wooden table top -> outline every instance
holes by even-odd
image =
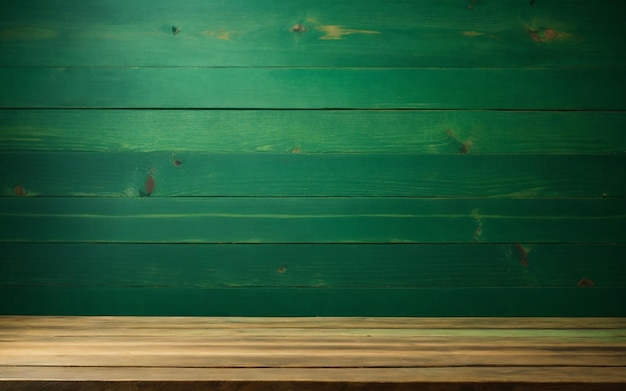
[[[53,382],[58,387],[102,388],[131,389],[141,383],[149,389],[169,389],[201,384],[219,384],[222,389],[339,389],[348,385],[356,389],[370,389],[375,384],[382,389],[405,389],[419,385],[442,390],[478,388],[490,384],[496,389],[516,384],[516,390],[553,388],[566,383],[569,389],[618,389],[626,383],[626,319],[622,318],[236,318],[130,317],[26,317],[0,316],[0,389],[27,389]]]

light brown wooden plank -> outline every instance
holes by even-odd
[[[553,367],[549,369],[550,376],[546,376],[546,368],[538,366],[524,367],[494,367],[472,368],[466,367],[444,368],[387,368],[376,370],[369,368],[334,369],[330,368],[305,369],[299,368],[286,369],[266,368],[243,369],[223,368],[140,368],[105,367],[32,367],[16,366],[14,367],[0,367],[0,390],[3,382],[14,380],[29,380],[102,381],[106,380],[125,381],[284,381],[308,381],[353,382],[357,379],[363,382],[387,382],[392,383],[415,382],[449,382],[453,379],[459,382],[543,382],[551,384],[561,382],[574,382],[589,383],[591,379],[601,379],[606,383],[623,383],[626,378],[624,368],[587,368],[583,371],[575,367]]]
[[[486,332],[481,334],[463,333],[451,333],[447,335],[439,330],[412,333],[404,330],[389,331],[372,329],[355,330],[348,333],[326,333],[304,329],[281,329],[273,333],[268,332],[258,333],[248,331],[228,332],[211,331],[201,334],[194,332],[172,332],[149,335],[103,335],[99,333],[85,336],[41,335],[26,333],[0,333],[4,348],[27,349],[38,347],[47,348],[52,341],[59,347],[75,348],[85,345],[113,347],[126,346],[130,348],[145,346],[148,342],[151,346],[185,346],[209,348],[238,347],[257,347],[263,349],[276,347],[276,339],[288,346],[284,349],[301,348],[335,348],[342,349],[395,347],[401,350],[406,348],[407,343],[418,344],[425,348],[439,347],[444,348],[480,348],[485,350],[503,347],[527,347],[530,343],[534,347],[561,347],[566,343],[568,347],[608,347],[621,348],[626,347],[626,332],[600,333],[565,333],[544,335],[540,332],[530,335],[521,332],[499,333],[492,335]],[[498,341],[498,347],[489,344],[494,341]]]
[[[220,329],[238,328],[267,329],[285,328],[318,329],[328,330],[337,329],[503,329],[557,329],[626,329],[626,318],[587,318],[563,317],[559,318],[543,317],[508,318],[496,317],[457,317],[447,318],[429,317],[425,318],[389,317],[275,317],[268,318],[260,317],[136,317],[120,316],[77,316],[73,317],[53,316],[0,316],[0,331],[17,326],[21,331],[43,328],[48,331],[56,327],[66,330],[84,329],[92,333],[94,328],[100,331],[123,328],[128,329],[165,329],[170,330],[175,328],[188,329],[192,328],[205,329],[215,328]]]
[[[584,368],[591,367],[626,367],[626,356],[624,348],[593,349],[589,348],[573,348],[552,352],[553,348],[525,349],[519,348],[487,349],[443,349],[439,347],[428,349],[417,347],[413,350],[390,351],[383,347],[376,349],[355,349],[348,351],[336,349],[286,349],[278,339],[274,348],[268,349],[228,347],[207,351],[210,347],[162,347],[149,346],[149,342],[141,349],[132,349],[124,345],[115,349],[96,345],[86,345],[72,349],[60,346],[43,349],[38,346],[32,349],[1,349],[0,365],[7,366],[21,365],[28,366],[98,366],[150,367],[257,368],[314,368],[411,367],[502,366],[571,366]]]
[[[267,328],[254,329],[250,328],[239,329],[225,328],[190,329],[176,328],[169,329],[111,328],[101,328],[97,326],[93,329],[70,329],[56,328],[48,330],[41,328],[33,328],[23,329],[15,328],[0,330],[0,339],[14,341],[26,339],[30,341],[52,338],[67,340],[81,338],[106,338],[117,339],[122,338],[147,339],[158,337],[161,342],[165,336],[178,339],[217,338],[224,341],[234,336],[237,340],[246,339],[279,338],[288,340],[292,338],[298,339],[305,338],[311,339],[318,338],[425,338],[425,340],[463,338],[484,339],[520,337],[525,340],[540,339],[545,342],[550,340],[563,341],[573,341],[579,339],[591,338],[595,341],[605,339],[613,343],[619,339],[626,338],[626,330],[620,329],[609,330],[583,329],[560,330],[524,329],[414,329],[387,329],[365,328],[342,329],[280,328],[273,329]]]
[[[0,337],[0,365],[65,366],[99,366],[281,368],[305,367],[312,368],[494,366],[626,366],[626,328],[617,326],[620,319],[606,321],[610,329],[560,329],[564,324],[556,318],[551,326],[546,320],[517,318],[479,319],[460,319],[456,323],[477,324],[479,328],[446,329],[446,318],[430,319],[430,328],[411,328],[426,319],[405,318],[356,320],[347,318],[309,319],[314,328],[297,328],[293,323],[303,324],[307,319],[264,318],[252,319],[186,318],[66,318],[2,317]],[[602,325],[602,319],[567,319],[580,325],[588,321],[595,328]],[[102,335],[102,330],[117,330],[118,335]],[[489,329],[498,324],[509,328]],[[393,328],[384,327],[391,320]],[[534,324],[543,328],[528,328]],[[40,333],[30,334],[34,328]],[[331,328],[324,328],[326,322]]]

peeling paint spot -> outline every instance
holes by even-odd
[[[218,30],[209,30],[203,31],[203,34],[217,39],[226,41],[231,40],[231,36],[234,32],[223,30],[225,29],[220,29]]]
[[[556,30],[548,28],[544,30],[544,36],[547,41],[549,41],[553,40],[557,38],[559,34]]]
[[[473,37],[482,36],[486,34],[484,33],[483,33],[475,31],[463,31],[462,34],[467,37]]]
[[[537,24],[533,24],[526,27],[530,37],[534,41],[540,43],[553,43],[557,42],[559,43],[572,42],[577,43],[583,41],[582,37],[566,32],[562,30],[549,27],[538,27]]]
[[[316,30],[324,32],[326,34],[318,39],[325,40],[336,40],[343,39],[343,35],[358,34],[380,34],[380,31],[368,30],[351,29],[347,29],[342,26],[338,25],[324,25],[316,27]]]
[[[467,154],[471,148],[472,144],[471,140],[462,141],[452,130],[448,129],[446,129],[446,133],[448,137],[458,145],[457,151],[458,153]]]
[[[528,262],[528,252],[526,248],[520,244],[519,243],[514,245],[515,249],[516,249],[520,259],[520,264],[524,267],[528,267],[529,263]]]
[[[476,242],[477,242],[481,241],[482,235],[482,227],[479,223],[479,225],[476,229],[473,234],[473,241]]]
[[[296,23],[288,30],[291,32],[295,32],[299,33],[306,32],[307,30],[307,29],[304,25],[297,23]]]
[[[14,190],[14,194],[19,197],[25,196],[26,195],[26,191],[23,186],[19,185],[18,185],[16,186],[15,186],[13,190]]]
[[[260,145],[262,146],[258,146],[254,149],[257,151],[270,151],[274,150],[274,146],[272,145]]]
[[[152,193],[154,190],[155,186],[155,182],[154,177],[150,174],[149,173],[144,184],[145,190],[146,191],[140,191],[140,196],[143,197],[149,197]]]
[[[586,288],[587,287],[593,287],[594,285],[593,281],[590,280],[586,278],[583,278],[578,281],[577,286],[580,287]]]
[[[473,210],[472,208],[471,214],[472,218],[476,221],[477,225],[477,227],[473,233],[472,238],[473,242],[479,242],[483,241],[483,222],[480,214],[480,210],[478,208],[474,208]]]

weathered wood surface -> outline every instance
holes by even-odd
[[[484,199],[340,197],[306,197],[232,198],[226,197],[142,198],[46,197],[13,197],[4,199],[0,206],[0,242],[113,242],[136,243],[413,243],[622,243],[626,225],[626,205],[622,199]]]
[[[626,155],[467,155],[462,153],[453,155],[377,154],[260,154],[246,153],[232,154],[190,153],[120,153],[40,152],[5,152],[0,157],[0,196],[45,196],[138,197],[259,196],[353,196],[478,197],[536,198],[541,197],[626,197]],[[18,185],[23,191],[16,191]]]
[[[0,314],[254,315],[551,316],[626,316],[624,267],[626,171],[626,97],[624,1],[606,0],[600,6],[581,0],[476,0],[404,1],[306,0],[295,2],[236,0],[170,2],[165,0],[101,1],[26,0],[1,4],[0,23]]]
[[[517,69],[495,68],[268,68],[137,67],[6,67],[0,69],[0,84],[4,87],[0,98],[0,108],[178,108],[281,109],[438,109],[595,110],[626,110],[626,73],[620,69],[564,68],[560,69],[522,68]]]
[[[443,110],[315,110],[94,110],[79,110],[0,110],[0,149],[4,151],[89,151],[112,152],[128,151],[145,152],[161,151],[175,154],[241,152],[305,153],[410,153],[415,155],[460,153],[477,154],[626,154],[626,112],[539,111]]]
[[[621,0],[603,0],[601,6],[593,6],[585,1],[555,0],[536,2],[509,0],[438,0],[436,5],[429,1],[392,0],[384,3],[353,0],[311,0],[294,2],[242,0],[234,1],[186,1],[184,5],[168,2],[108,0],[104,3],[96,0],[73,1],[70,8],[63,0],[29,1],[3,3],[3,11],[0,15],[0,66],[242,66],[265,67],[271,66],[422,67],[463,67],[578,66],[610,67],[623,65],[626,58],[623,43],[620,39],[626,32],[622,17],[624,6]],[[585,64],[583,58],[593,58],[593,64]],[[303,29],[293,29],[298,23]]]
[[[248,389],[266,389],[270,384],[311,387],[319,384],[323,389],[364,388],[369,381],[394,390],[427,383],[429,389],[505,389],[519,383],[516,389],[595,389],[615,389],[626,384],[626,323],[623,318],[602,319],[475,318],[471,319],[369,318],[247,318],[170,318],[122,318],[96,317],[90,318],[0,317],[0,389],[19,389],[29,385],[68,386],[73,381],[87,381],[83,386],[94,386],[93,381],[108,381],[112,389],[126,389],[138,382],[149,381],[153,387],[166,385],[172,382],[220,383],[221,390],[247,383]]]
[[[183,287],[196,288],[263,287],[374,288],[381,286],[388,288],[412,287],[417,288],[524,287],[533,288],[626,288],[626,270],[622,266],[626,253],[625,245],[559,244],[424,244],[417,245],[367,244],[201,244],[182,246],[177,244],[39,243],[0,243],[0,251],[4,256],[1,286],[8,287],[28,286],[57,287],[85,286],[100,287],[168,288]]]

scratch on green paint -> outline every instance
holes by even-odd
[[[340,25],[324,25],[319,23],[316,19],[312,18],[307,18],[307,22],[316,25],[315,29],[324,33],[324,35],[318,38],[321,40],[338,40],[343,39],[344,35],[359,34],[380,34],[380,31],[372,30],[354,29],[346,28]]]
[[[273,151],[274,147],[273,145],[261,145],[263,146],[258,146],[254,149],[257,151]]]

